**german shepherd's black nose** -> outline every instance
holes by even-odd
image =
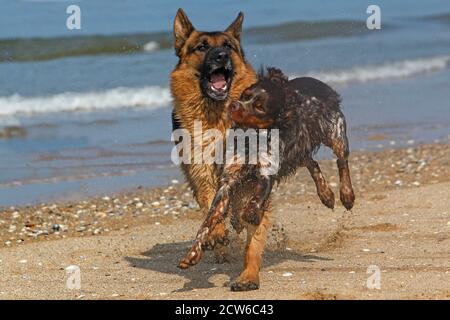
[[[220,51],[222,52],[218,52],[216,58],[215,57],[216,62],[221,63],[222,63],[228,60],[229,55],[228,54],[226,51]]]
[[[225,49],[219,48],[214,48],[216,49],[212,49],[210,53],[209,52],[210,61],[214,62],[218,64],[225,64],[229,59],[229,54]]]

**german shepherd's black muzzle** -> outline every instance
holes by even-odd
[[[216,101],[221,101],[226,99],[232,82],[233,72],[233,66],[229,49],[221,47],[210,49],[207,53],[204,60],[201,77],[200,84],[203,94]]]

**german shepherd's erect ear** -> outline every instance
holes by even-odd
[[[242,24],[244,19],[244,15],[243,12],[239,12],[239,13],[236,19],[229,25],[225,31],[227,33],[229,33],[239,41],[240,41],[240,36],[242,29]]]
[[[179,8],[176,15],[174,22],[174,28],[173,28],[175,43],[175,51],[178,57],[180,55],[180,51],[189,36],[195,29],[185,13],[181,8]]]

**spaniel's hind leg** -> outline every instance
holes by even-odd
[[[348,163],[349,151],[348,140],[346,134],[346,124],[343,115],[340,115],[336,121],[333,136],[330,141],[329,145],[337,157],[337,164],[339,172],[340,184],[340,199],[342,203],[347,210],[351,210],[354,204],[355,198],[350,175]]]
[[[342,203],[347,210],[351,210],[353,208],[355,197],[351,181],[347,158],[338,158],[337,165],[339,170],[340,182],[340,199]]]
[[[309,171],[311,176],[315,183],[318,195],[322,203],[329,208],[332,209],[334,208],[335,200],[335,196],[323,175],[319,165],[316,161],[311,158],[309,158],[306,163],[306,166]]]

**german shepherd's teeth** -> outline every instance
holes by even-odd
[[[221,89],[217,89],[212,85],[211,84],[210,89],[217,92],[223,92],[227,90],[228,89],[228,85],[226,85],[222,88]]]

